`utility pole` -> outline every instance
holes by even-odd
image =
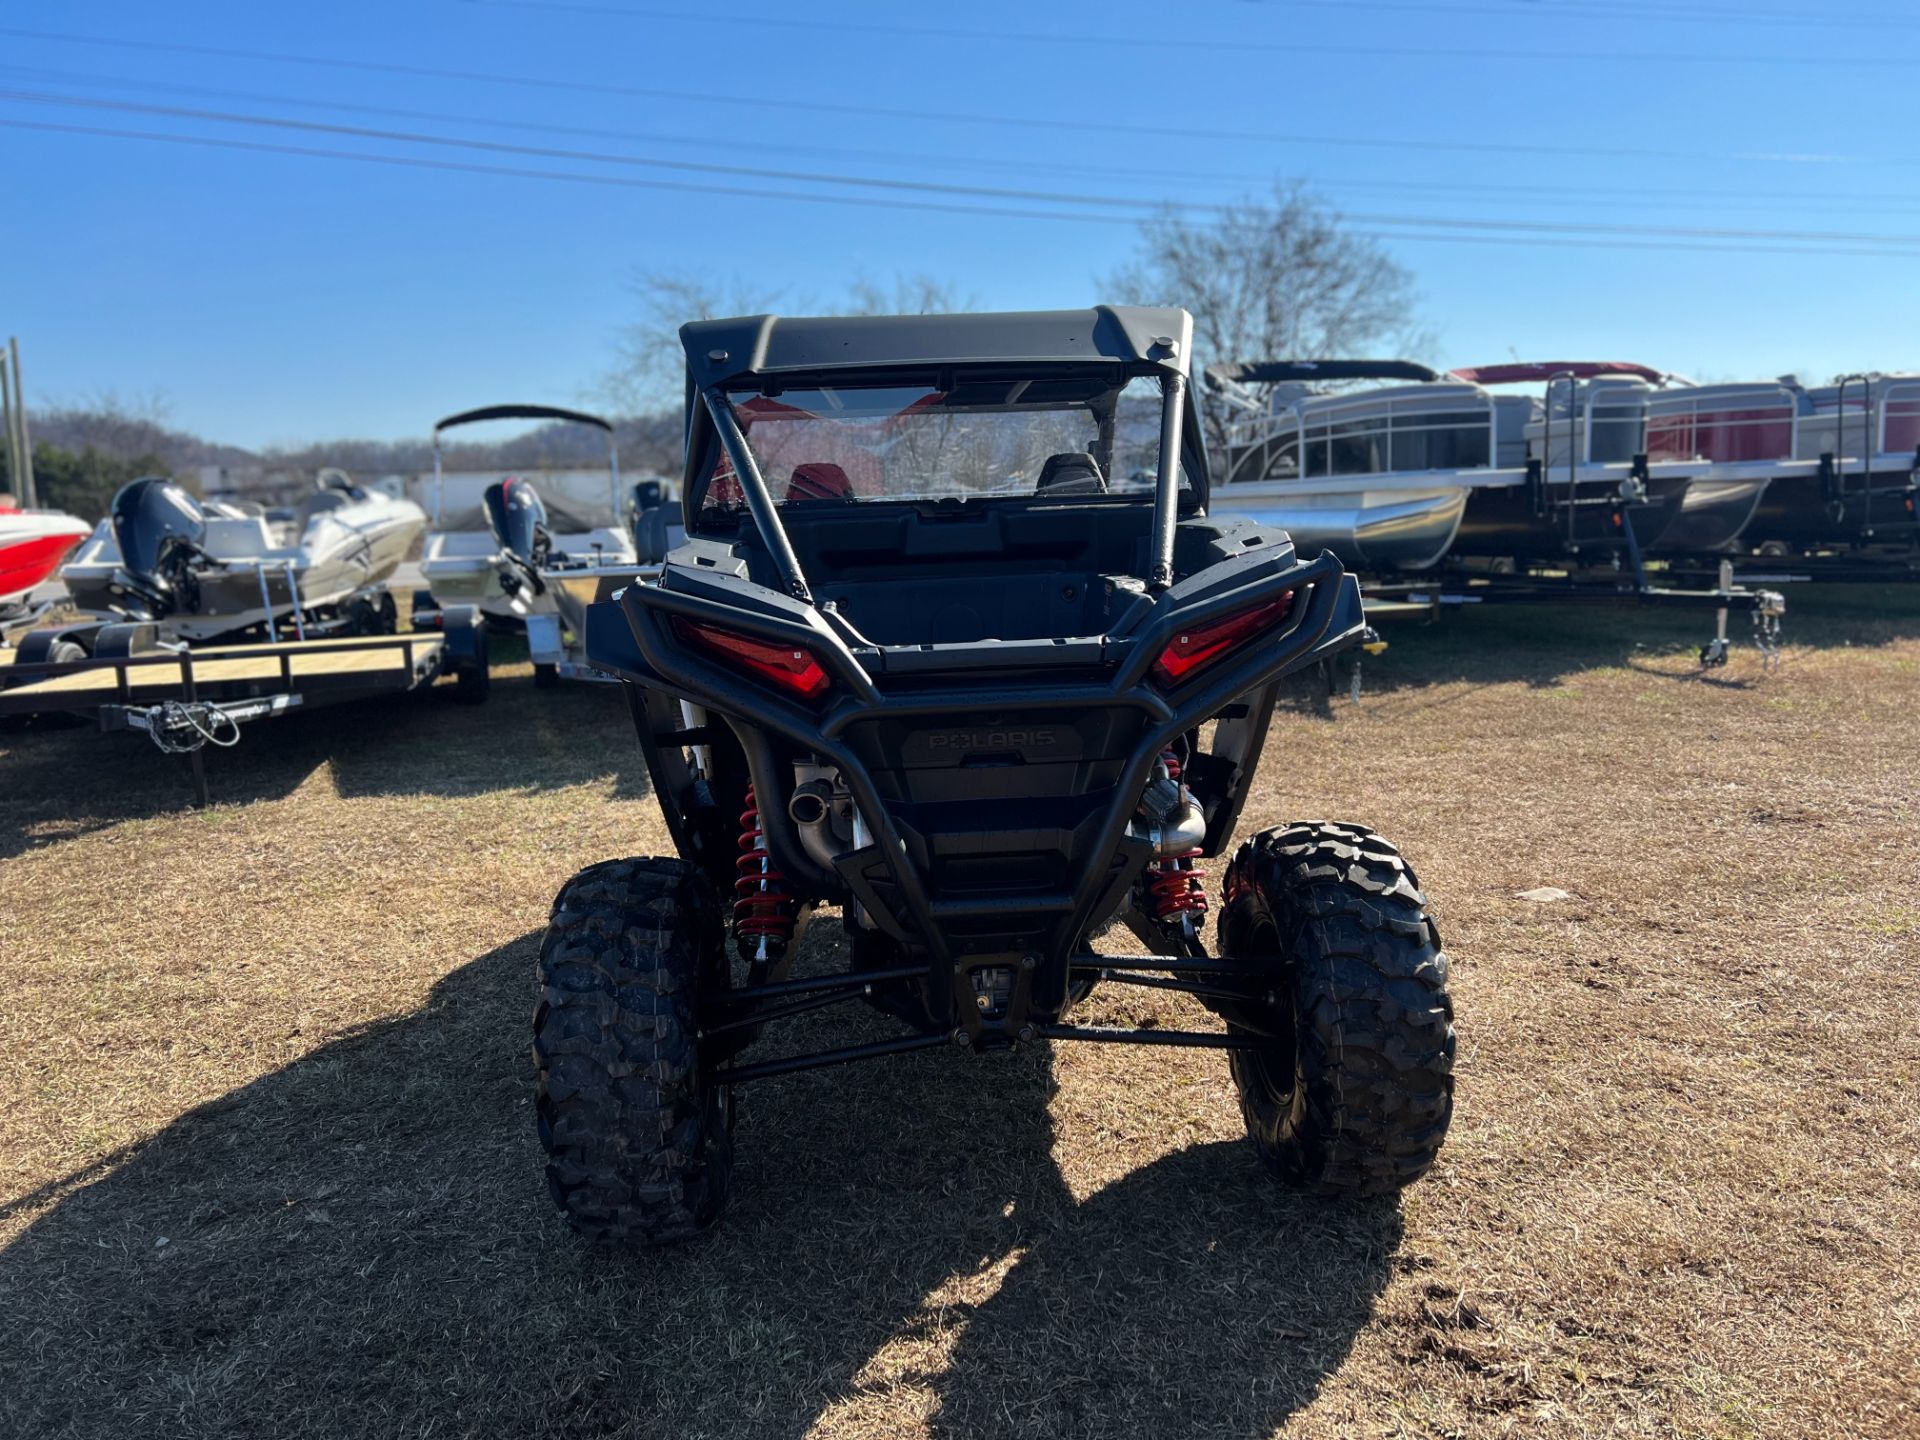
[[[10,366],[4,355],[0,355],[0,430],[4,430],[8,476],[7,493],[11,494],[18,489],[20,482],[18,476],[18,457],[13,420],[13,405],[11,397]]]
[[[15,470],[20,488],[19,499],[24,508],[37,508],[37,494],[27,416],[25,406],[18,337],[9,337],[8,355],[12,376],[12,393],[11,416],[18,460]]]

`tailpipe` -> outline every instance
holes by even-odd
[[[797,785],[792,792],[787,807],[789,817],[796,826],[802,847],[814,862],[830,873],[839,856],[846,848],[834,832],[832,824],[833,784],[826,779],[815,779]]]
[[[1205,814],[1182,779],[1182,766],[1178,756],[1169,750],[1161,756],[1141,797],[1136,816],[1156,854],[1163,857],[1191,855],[1204,845],[1207,828]]]
[[[1206,838],[1206,820],[1201,808],[1188,798],[1149,828],[1149,838],[1158,856],[1188,855],[1201,848]]]

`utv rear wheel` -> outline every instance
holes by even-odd
[[[594,865],[570,880],[556,899],[540,958],[540,998],[534,1016],[537,1121],[552,1195],[575,1229],[594,1239],[624,1244],[682,1241],[715,1223],[726,1203],[731,1179],[731,1101],[698,1062],[698,1016],[702,987],[725,982],[718,900],[704,874],[677,859],[625,859]]]
[[[1420,1177],[1433,1163],[1451,1120],[1454,1040],[1445,955],[1411,868],[1391,845],[1361,825],[1309,823],[1268,831],[1243,844],[1228,869],[1218,935],[1223,954],[1271,961],[1275,1003],[1257,1021],[1264,1043],[1229,1057],[1248,1133],[1255,1150],[1289,1184],[1322,1194],[1366,1195],[1392,1192]]]

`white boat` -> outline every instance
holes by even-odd
[[[132,481],[116,494],[110,512],[60,572],[77,607],[131,619],[156,621],[171,638],[194,643],[287,624],[303,636],[310,627],[374,634],[394,629],[395,608],[384,586],[425,529],[426,515],[414,502],[360,487],[342,472],[328,469],[287,522],[274,523],[258,510],[224,501],[201,501],[171,480],[153,477]]]

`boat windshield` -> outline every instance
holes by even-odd
[[[1128,379],[950,379],[945,383],[737,390],[726,397],[776,504],[1038,497],[1063,500],[1121,494],[1150,498],[1155,487],[1163,399],[1158,381],[1145,376]],[[704,510],[732,511],[745,505],[741,489],[723,452],[705,494]]]

